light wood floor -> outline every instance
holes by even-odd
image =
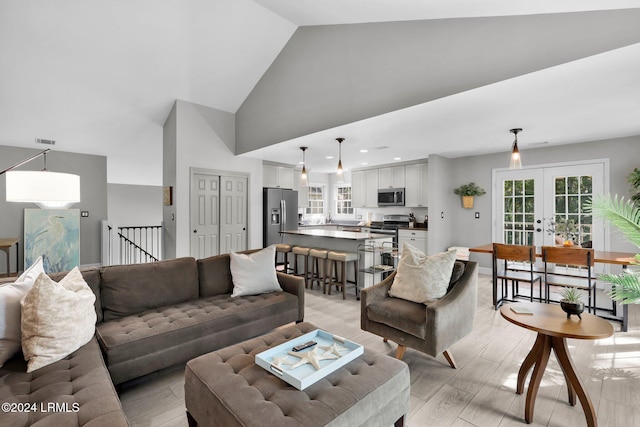
[[[507,322],[491,307],[491,277],[480,275],[478,309],[473,332],[450,349],[459,367],[455,370],[450,368],[442,355],[435,359],[408,348],[403,358],[411,370],[411,408],[407,423],[410,427],[429,426],[501,426],[524,425],[524,395],[515,395],[516,377],[521,363],[535,340],[535,334]],[[628,333],[616,332],[611,338],[597,341],[568,340],[574,362],[593,402],[600,426],[640,426],[640,309],[633,304],[630,308],[630,324]],[[187,426],[184,408],[183,367],[175,367],[154,374],[127,385],[121,393],[122,405],[132,426]],[[307,291],[305,320],[378,351],[393,355],[395,351],[395,343],[383,343],[381,338],[360,330],[359,303],[353,296],[344,302],[339,294],[325,295],[316,289]],[[533,425],[556,426],[561,427],[587,425],[579,403],[573,408],[566,401],[567,392],[563,376],[553,354],[541,384],[537,400]],[[620,330],[619,323],[612,323],[616,331]]]

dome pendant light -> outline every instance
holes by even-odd
[[[523,130],[520,128],[514,128],[509,131],[515,135],[515,139],[512,146],[512,150],[510,162],[509,169],[513,170],[514,169],[521,169],[522,167],[521,158],[517,143],[517,134]]]
[[[308,186],[308,176],[306,168],[305,155],[305,151],[309,148],[307,147],[300,147],[303,153],[303,157],[302,168],[300,178],[300,186],[304,187]]]
[[[339,160],[337,168],[336,177],[337,181],[340,182],[344,182],[343,165],[342,167],[341,156],[341,144],[346,139],[340,137],[335,139],[339,142]]]

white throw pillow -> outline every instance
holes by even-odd
[[[230,253],[230,267],[233,285],[233,290],[232,297],[248,295],[254,295],[282,290],[278,282],[275,266],[275,260],[276,246],[272,245],[259,251],[249,254]]]
[[[456,256],[456,249],[431,256],[427,256],[418,249],[405,242],[395,277],[389,291],[390,296],[399,298],[419,303],[429,304],[443,297],[446,293],[451,277]]]
[[[22,346],[24,357],[28,362],[27,373],[61,360],[91,340],[95,332],[96,315],[94,307],[95,295],[84,280],[79,269],[75,267],[57,284],[44,273],[39,276],[32,288],[22,301]]]
[[[20,275],[15,283],[10,283],[0,286],[0,367],[15,354],[20,350],[21,342],[21,310],[20,301],[31,289],[38,276],[44,272],[42,257],[38,257],[31,266]]]

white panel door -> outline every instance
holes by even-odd
[[[220,228],[221,241],[220,242],[220,253],[227,253],[231,251],[242,251],[247,249],[247,208],[248,192],[247,187],[248,179],[245,177],[239,177],[221,176],[221,189],[220,193],[221,199]]]
[[[220,176],[212,175],[192,173],[191,192],[190,223],[191,227],[190,250],[190,254],[197,259],[205,258],[211,256],[219,254],[219,184]]]

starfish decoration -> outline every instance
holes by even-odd
[[[272,365],[273,365],[278,368],[279,368],[284,364],[290,364],[292,363],[285,361],[288,359],[288,355],[284,354],[285,355],[278,356],[274,356],[272,359]]]
[[[346,351],[349,350],[345,348],[334,343],[335,344],[333,344],[329,346],[319,346],[320,349],[325,350],[325,353],[322,355],[331,354],[338,356],[335,358],[338,358],[342,356],[340,352]]]
[[[289,351],[288,350],[288,354],[298,357],[301,360],[292,365],[290,369],[294,369],[300,366],[308,363],[312,365],[316,370],[320,370],[320,366],[319,361],[327,359],[336,359],[339,357],[334,354],[327,354],[327,352],[320,354],[317,351],[317,347],[312,350],[304,353]]]

